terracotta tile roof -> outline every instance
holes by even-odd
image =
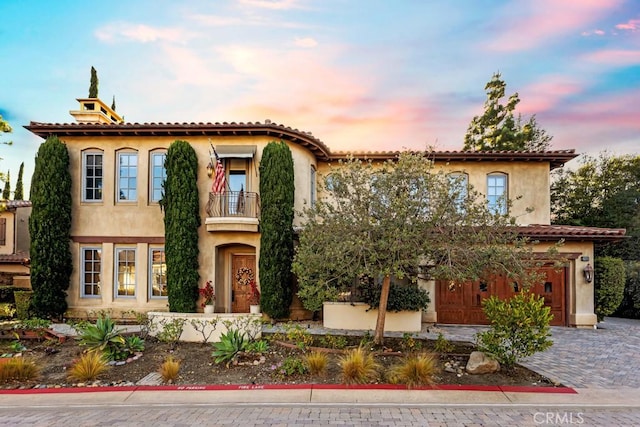
[[[93,123],[48,123],[32,122],[24,128],[43,138],[54,134],[60,137],[69,136],[184,136],[251,135],[265,135],[288,140],[306,147],[322,160],[336,160],[351,156],[383,160],[395,158],[401,151],[333,152],[319,139],[313,136],[312,133],[273,123],[268,119],[263,123],[257,122],[173,123],[127,123],[115,124]],[[428,151],[425,153],[437,161],[516,161],[549,162],[552,169],[560,167],[570,160],[578,156],[574,150],[557,150],[540,152],[502,151],[479,152],[475,151]]]
[[[536,151],[535,152],[517,151],[439,151],[427,151],[424,153],[435,161],[447,162],[458,161],[472,162],[488,161],[492,162],[501,161],[549,162],[551,169],[563,166],[567,162],[579,156],[572,148],[568,150]],[[356,157],[360,157],[383,160],[393,158],[399,155],[403,151],[370,151],[368,152],[336,152],[331,154],[332,159],[337,159],[344,158],[350,155]]]
[[[11,210],[22,207],[31,207],[32,205],[31,201],[25,200],[0,200],[0,205],[2,205],[7,209]]]
[[[608,241],[623,240],[626,236],[626,229],[614,228],[606,228],[560,225],[541,225],[534,224],[526,226],[520,226],[519,231],[521,235],[542,240],[556,240],[558,239],[575,240]]]
[[[114,124],[92,123],[48,123],[32,122],[24,128],[43,138],[54,134],[60,137],[69,136],[104,136],[108,135],[119,136],[189,136],[266,135],[291,141],[307,147],[319,158],[328,159],[330,155],[328,147],[319,139],[313,136],[312,133],[273,123],[266,119],[264,123],[256,122],[217,122],[213,123],[209,122],[173,123],[128,123]]]
[[[30,260],[28,253],[22,252],[12,254],[0,254],[0,263],[9,264],[22,264]]]

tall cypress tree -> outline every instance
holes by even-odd
[[[24,162],[22,162],[20,166],[14,196],[14,200],[24,200],[23,179],[24,166]]]
[[[10,200],[10,195],[11,191],[10,186],[10,171],[8,171],[6,175],[5,183],[4,188],[2,194],[2,198],[5,200]]]
[[[92,66],[91,68],[91,72],[90,85],[88,98],[97,98],[98,96],[98,80],[97,73],[96,69]]]
[[[32,212],[29,221],[29,228],[31,239],[30,253],[31,257],[31,282],[33,290],[32,308],[39,317],[60,318],[67,309],[66,297],[72,271],[72,261],[70,247],[71,209],[71,176],[69,166],[69,156],[66,145],[55,136],[50,136],[40,147],[35,159],[35,167],[31,184]]]
[[[169,310],[173,312],[195,312],[198,295],[199,266],[198,229],[200,225],[199,204],[197,182],[197,155],[187,141],[174,141],[168,149],[165,166],[168,175],[163,185],[164,196],[161,205],[164,209],[165,241],[165,248],[167,267],[167,281]]]
[[[293,255],[294,181],[294,170],[292,154],[286,143],[282,142],[270,142],[264,149],[259,169],[260,173],[261,219],[260,223],[261,231],[261,245],[259,261],[259,273],[261,292],[261,307],[264,312],[273,318],[283,318],[288,316],[292,298],[291,277],[292,279],[291,267]]]

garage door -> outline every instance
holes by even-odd
[[[437,290],[436,307],[438,319],[438,323],[447,324],[487,324],[488,322],[482,310],[482,300],[494,295],[503,299],[509,298],[522,290],[516,282],[510,281],[503,277],[487,282],[482,282],[455,284],[444,281],[437,281]],[[566,269],[556,269],[552,267],[544,267],[539,270],[544,274],[543,282],[536,285],[530,290],[544,298],[545,305],[550,307],[553,318],[550,324],[558,326],[566,326],[565,305],[565,285]]]

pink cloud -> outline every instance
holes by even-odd
[[[553,109],[560,101],[567,97],[581,92],[584,86],[575,80],[567,78],[563,76],[545,76],[543,81],[537,82],[525,87],[519,92],[521,100],[517,110],[526,115],[537,114]]]
[[[260,8],[275,10],[285,10],[298,8],[302,7],[299,0],[239,0],[239,4],[249,6]]]
[[[628,30],[634,32],[640,29],[640,19],[632,19],[628,21],[626,22],[628,23],[618,24],[614,27],[621,30]]]
[[[598,63],[602,63],[610,65],[627,65],[640,64],[640,50],[623,50],[620,49],[616,50],[602,50],[587,54],[583,58],[588,61]]]
[[[581,32],[584,27],[611,11],[611,9],[620,4],[621,0],[539,0],[530,2],[528,10],[522,7],[522,3],[518,2],[517,7],[527,11],[526,15],[513,17],[509,16],[511,9],[505,9],[504,26],[495,39],[488,44],[491,49],[501,51],[509,51],[529,49],[544,43],[550,39],[569,33]]]
[[[193,37],[193,34],[180,28],[160,27],[154,27],[143,24],[139,24],[123,22],[116,22],[104,26],[95,30],[95,36],[100,40],[106,42],[131,41],[143,43],[162,41],[181,43]]]

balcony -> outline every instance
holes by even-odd
[[[258,228],[260,211],[260,204],[259,195],[256,193],[240,191],[242,192],[209,193],[209,198],[206,209],[207,215],[205,222],[207,231],[214,232],[229,231],[252,232],[258,232]]]

